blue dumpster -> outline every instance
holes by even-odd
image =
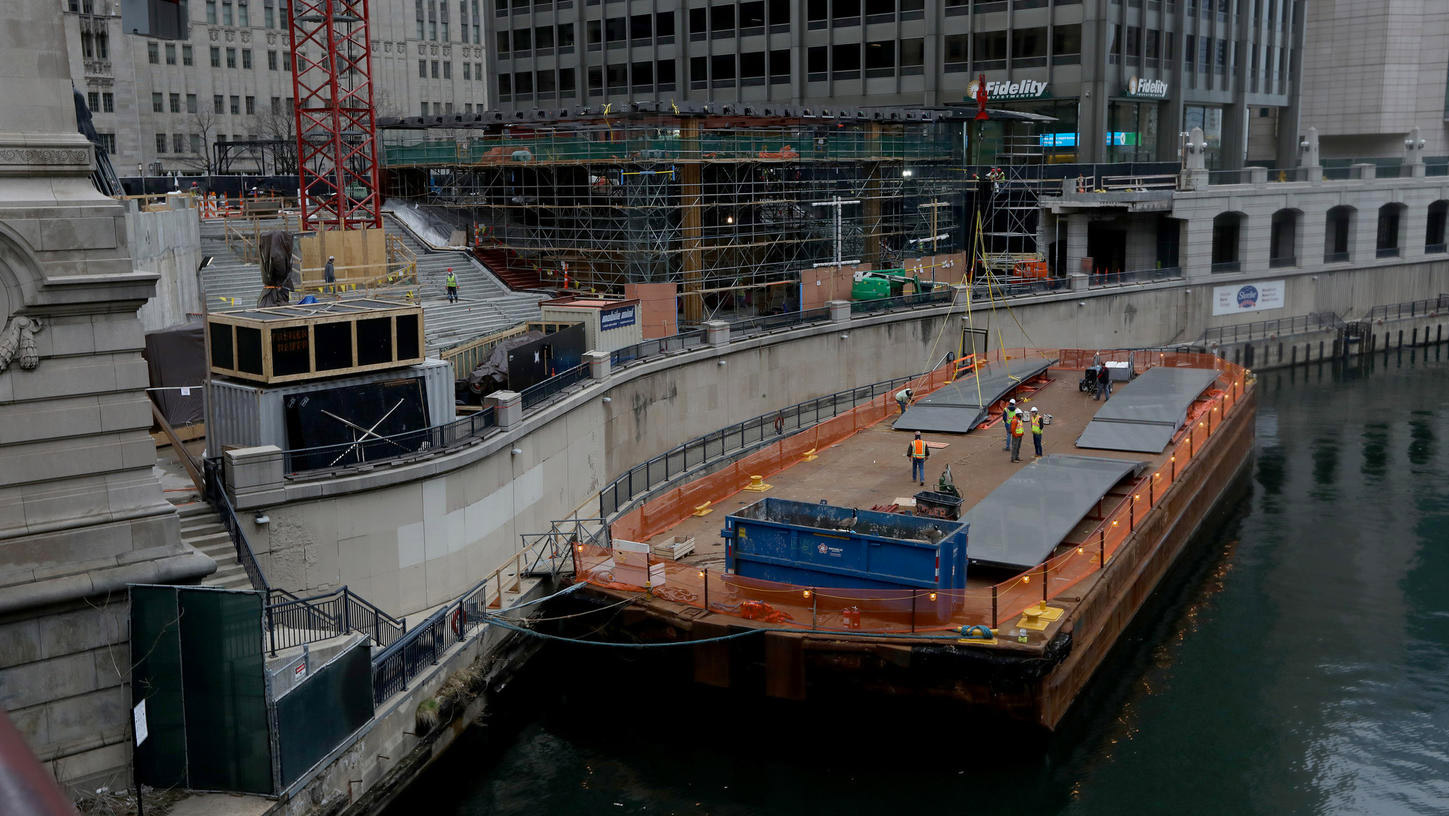
[[[961,601],[966,582],[968,524],[962,522],[878,512],[767,497],[725,517],[726,569],[743,577],[814,587],[832,587],[862,590],[939,590],[936,618],[945,619]],[[901,591],[882,594],[899,599],[904,606],[917,602],[923,612],[929,603]]]

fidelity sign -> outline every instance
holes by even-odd
[[[1047,97],[1048,82],[1029,80],[1015,81],[1005,81],[987,81],[986,86],[988,97],[988,102],[1019,99],[1035,99]],[[966,101],[975,101],[979,80],[973,80],[967,85]]]
[[[1130,78],[1127,88],[1127,95],[1133,97],[1164,99],[1168,94],[1168,85],[1167,80],[1139,78],[1134,76]]]

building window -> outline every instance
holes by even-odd
[[[1052,37],[1052,50],[1053,62],[1059,64],[1075,64],[1080,62],[1081,48],[1081,24],[1058,25],[1053,28]],[[1067,62],[1072,58],[1076,58],[1071,62]]]
[[[217,5],[216,0],[207,0],[206,5],[206,22],[211,25],[216,25],[218,21],[217,14]]]
[[[496,49],[499,54],[506,54],[511,52],[511,36],[509,31],[498,31],[496,34]]]
[[[219,114],[223,112],[225,108],[224,99],[223,95],[219,94],[215,94],[213,98],[213,112]]]
[[[275,15],[274,0],[264,0],[264,23],[266,28],[271,28],[275,27]]]
[[[87,93],[87,104],[89,109],[93,112],[99,110],[100,106],[100,101],[99,92],[91,91]]]
[[[162,133],[158,133],[155,137],[156,149],[157,154],[161,154],[166,152],[167,144],[166,134]]]
[[[104,92],[102,95],[102,108],[103,112],[114,112],[114,94],[111,92]]]
[[[164,112],[164,103],[163,94],[159,92],[153,92],[152,96],[153,112],[159,113]]]
[[[451,79],[452,74],[450,61],[444,61],[442,64],[443,78],[447,79]]]
[[[190,152],[198,155],[202,153],[202,148],[201,135],[194,133],[190,134]]]
[[[1449,201],[1439,200],[1430,204],[1427,210],[1427,217],[1425,237],[1425,253],[1441,253],[1446,251],[1446,221],[1449,221]]]
[[[220,47],[210,47],[210,65],[214,68],[220,68],[221,64]]]
[[[432,78],[439,78],[440,74],[439,61],[433,60],[431,63],[430,73]]]
[[[790,53],[788,49],[771,50],[768,55],[770,84],[776,84],[788,83],[791,74]]]
[[[230,69],[235,69],[237,66],[237,56],[235,48],[225,48],[226,63],[226,67]]]
[[[180,113],[181,111],[180,93],[169,93],[169,109],[171,113]]]
[[[166,64],[171,65],[177,65],[177,59],[176,46],[173,44],[167,44],[165,47],[165,56]]]
[[[236,115],[240,115],[240,97],[236,95],[231,95],[229,99],[230,103],[229,109],[231,114]]]
[[[248,4],[247,0],[239,0],[238,5],[238,22],[240,26],[246,27],[250,25],[249,21]]]
[[[860,46],[856,43],[847,43],[833,46],[831,50],[832,65],[831,70],[833,79],[859,79],[861,58],[860,53]]]
[[[418,39],[425,39],[425,21],[423,0],[415,0],[415,16]]]
[[[290,50],[281,51],[283,70],[289,72],[292,70],[292,59]]]
[[[278,66],[277,52],[268,50],[267,54],[268,70],[276,71]]]
[[[427,61],[422,59],[418,60],[419,74],[419,78],[427,78]]]
[[[1346,205],[1339,205],[1328,210],[1326,218],[1324,263],[1341,262],[1350,260],[1353,244],[1354,208]]]
[[[241,51],[242,61],[242,67],[245,69],[250,69],[253,67],[252,52],[250,49],[244,49]]]
[[[507,74],[500,74],[498,77],[498,89],[500,98],[507,99],[511,98],[511,75]]]
[[[559,70],[558,83],[558,87],[560,94],[572,94],[576,91],[574,70],[570,68]]]
[[[471,79],[471,63],[465,62],[463,64],[463,79],[467,80]]]
[[[1241,272],[1241,265],[1239,256],[1240,248],[1240,238],[1245,217],[1241,212],[1226,212],[1218,215],[1213,219],[1211,272]]]
[[[186,96],[186,109],[187,113],[194,114],[198,112],[198,104],[197,95],[193,93],[188,93]]]
[[[247,115],[255,115],[256,111],[255,101],[255,97],[250,95],[245,97],[245,111]]]
[[[447,0],[441,0],[439,12],[440,22],[440,37],[442,41],[449,41],[450,37],[449,31],[450,15],[449,6]]]
[[[181,50],[182,60],[182,64],[185,66],[191,66],[194,64],[193,49],[191,45],[183,45]]]
[[[147,44],[148,63],[152,64],[159,64],[159,47],[157,43],[152,42]]]
[[[183,134],[172,134],[172,151],[179,154],[185,152],[185,139]]]
[[[923,39],[918,38],[900,40],[900,63],[903,75],[912,75],[921,73],[924,61]]]
[[[101,145],[108,153],[113,155],[115,152],[115,134],[109,133],[98,133]]]
[[[222,21],[223,25],[230,26],[234,24],[233,9],[232,3],[228,1],[222,3]]]

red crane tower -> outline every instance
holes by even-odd
[[[381,227],[381,207],[367,0],[292,0],[289,24],[293,71],[298,168],[303,228],[360,229]]]

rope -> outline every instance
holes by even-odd
[[[637,644],[588,640],[557,635],[536,631],[490,615],[487,622],[509,630],[542,638],[548,640],[594,646],[603,646],[630,649],[647,649],[686,646],[734,640],[751,635],[765,633],[766,629],[751,629],[727,635],[701,639],[666,643],[641,643]]]

